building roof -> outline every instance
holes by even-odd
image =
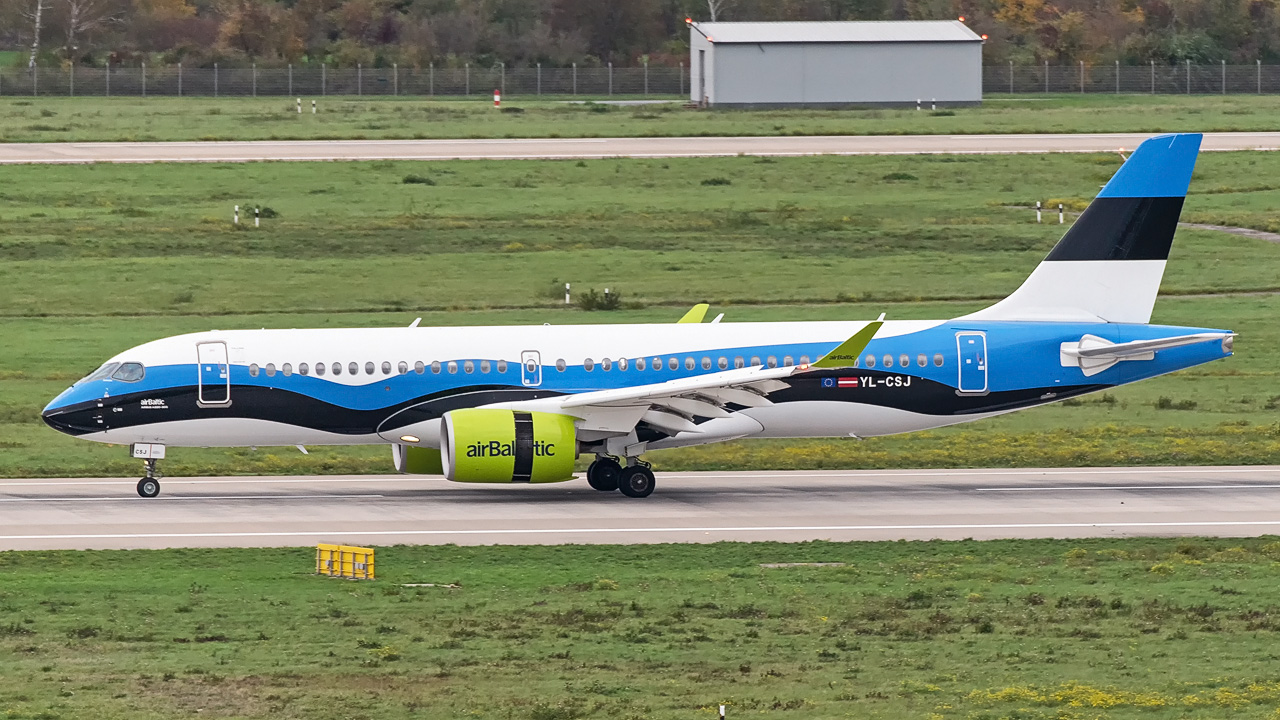
[[[957,19],[945,21],[867,21],[845,22],[716,22],[694,23],[697,30],[710,37],[714,43],[817,43],[890,42],[981,42],[981,37]]]

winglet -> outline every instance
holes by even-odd
[[[877,320],[869,323],[847,340],[813,363],[810,367],[823,368],[851,367],[858,360],[862,352],[867,346],[884,323],[885,315],[882,313]]]
[[[677,324],[694,324],[701,323],[705,317],[709,309],[709,304],[705,303],[700,303],[695,305],[681,318],[677,322]]]

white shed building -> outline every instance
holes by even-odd
[[[691,100],[711,107],[835,107],[889,105],[914,105],[918,100],[952,106],[980,104],[982,95],[982,38],[960,21],[883,21],[875,22],[724,22],[690,23]]]

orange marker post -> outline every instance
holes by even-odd
[[[500,89],[495,89],[493,94],[494,104],[494,108],[500,108],[501,96]]]

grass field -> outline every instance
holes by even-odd
[[[682,109],[678,100],[666,105],[614,106],[508,96],[501,111],[494,109],[488,95],[447,99],[320,97],[318,114],[297,114],[292,98],[118,98],[0,97],[0,138],[8,142],[382,138],[451,138],[925,134],[1076,132],[1280,131],[1280,96],[1224,96],[1067,95],[988,99],[977,108],[844,110],[696,111]]]
[[[948,317],[975,309],[1017,287],[1063,230],[1015,207],[1041,200],[1080,208],[1120,162],[1117,156],[1038,156],[649,160],[10,167],[0,199],[0,399],[0,475],[134,474],[121,449],[72,440],[39,424],[38,409],[65,386],[117,351],[156,337],[208,328],[402,325],[421,315],[426,325],[673,321],[692,303],[710,299],[729,321],[864,318],[886,311],[891,318]],[[1155,321],[1240,331],[1236,358],[1107,394],[956,429],[868,441],[760,441],[654,454],[660,469],[695,468],[1280,462],[1275,353],[1280,351],[1278,245],[1212,231],[1182,230],[1174,247]],[[1213,153],[1202,157],[1184,219],[1275,230],[1280,196],[1280,156],[1267,153]],[[386,471],[386,448],[257,451],[178,450],[165,462],[168,473]],[[562,304],[566,280],[580,293],[588,288],[621,290],[630,310],[590,314]],[[272,208],[261,229],[230,224],[233,204]]]
[[[360,583],[314,577],[311,549],[0,553],[0,657],[0,715],[6,718],[444,718],[714,718],[718,703],[727,703],[729,717],[1123,719],[1274,718],[1280,710],[1274,581],[1280,542],[1263,538],[1244,540],[1169,539],[896,543],[721,544],[700,546],[398,547],[378,549],[379,580]],[[841,566],[764,568],[761,564],[817,562]],[[455,584],[460,587],[402,587],[407,583]]]

